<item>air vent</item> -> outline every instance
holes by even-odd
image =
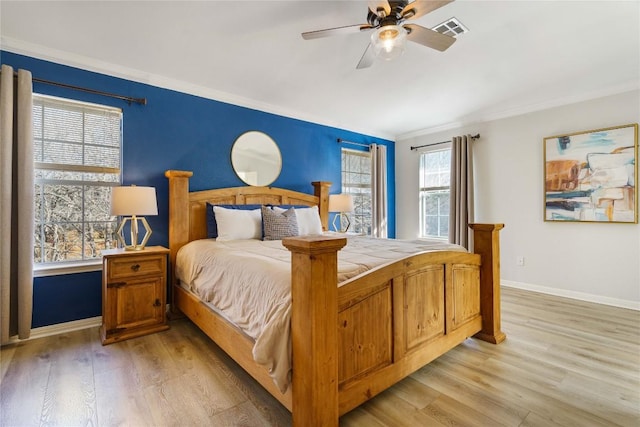
[[[454,17],[452,17],[446,21],[432,28],[434,30],[438,32],[449,36],[456,37],[461,34],[466,33],[469,31],[463,24]]]

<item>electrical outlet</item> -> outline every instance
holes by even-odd
[[[518,266],[523,266],[525,265],[525,261],[524,256],[518,256],[516,260],[517,267]]]

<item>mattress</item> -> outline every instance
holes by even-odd
[[[234,324],[255,342],[253,349],[254,360],[265,367],[280,390],[284,393],[290,384],[291,366],[290,321],[291,316],[290,269],[291,253],[283,246],[281,241],[239,240],[220,242],[213,239],[203,239],[188,243],[178,251],[176,263],[176,276],[183,286],[224,317]],[[410,241],[372,238],[359,236],[349,236],[347,245],[338,253],[338,281],[339,285],[372,269],[424,251],[454,250],[466,251],[463,247],[436,240],[422,240]]]

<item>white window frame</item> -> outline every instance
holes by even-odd
[[[39,187],[46,185],[67,185],[83,187],[82,214],[80,222],[84,225],[89,222],[103,223],[113,223],[115,228],[117,221],[117,217],[112,217],[108,220],[87,221],[84,214],[86,189],[92,187],[111,187],[121,185],[122,179],[121,169],[122,165],[123,138],[122,125],[123,121],[121,109],[113,107],[39,94],[33,94],[34,110],[48,104],[78,112],[87,112],[96,111],[120,115],[119,144],[118,151],[118,167],[108,167],[84,164],[68,164],[38,161],[43,159],[35,158],[41,150],[34,148],[34,169],[36,174],[35,185],[35,198],[42,197],[35,207],[44,209],[44,193],[38,191]],[[102,263],[101,256],[90,258],[84,258],[85,252],[83,240],[83,259],[51,262],[34,262],[34,277],[40,277],[91,271],[100,271]],[[70,179],[50,178],[38,176],[57,171],[62,172],[101,174],[117,176],[117,180],[83,179]],[[41,129],[35,129],[38,124],[34,115],[34,144],[43,144],[59,142],[54,139],[47,139]],[[42,233],[43,225],[51,223],[44,220],[43,215],[36,212],[36,234],[39,229]],[[82,142],[72,143],[84,149],[95,145],[85,140],[85,135],[83,130]],[[39,238],[41,245],[38,251],[43,252],[45,245],[42,234]],[[41,139],[36,137],[37,134],[42,135]],[[62,143],[70,143],[62,139]],[[39,124],[44,127],[44,123]]]
[[[342,193],[351,194],[354,202],[354,212],[347,214],[350,216],[351,226],[348,231],[359,234],[371,235],[372,225],[372,211],[371,162],[371,153],[368,151],[364,151],[342,148],[341,155]],[[356,156],[362,158],[366,158],[369,165],[368,173],[362,170],[357,170],[345,169],[345,165],[349,162],[345,162],[345,156]],[[348,178],[355,176],[361,177],[353,182]],[[367,176],[369,177],[368,181],[362,178]]]
[[[438,152],[451,151],[451,143],[442,143],[425,147],[420,150],[419,167],[419,174],[418,178],[419,184],[419,190],[418,194],[419,204],[419,237],[423,238],[443,240],[448,240],[448,235],[444,236],[432,235],[426,233],[425,227],[426,221],[424,217],[426,215],[423,196],[427,193],[447,193],[450,199],[450,185],[432,186],[422,186],[422,176],[424,173],[422,165],[424,156]],[[437,215],[439,223],[445,215]],[[448,225],[449,215],[446,215],[447,229],[448,231]],[[440,173],[444,170],[440,170],[435,172]],[[450,174],[450,165],[448,170]],[[438,228],[440,231],[440,226]]]

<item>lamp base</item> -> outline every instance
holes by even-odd
[[[123,249],[127,251],[141,251],[145,249],[145,247],[141,245],[138,245],[134,246],[125,246]]]
[[[348,215],[340,212],[335,215],[332,223],[335,231],[338,232],[342,233],[346,233],[348,230],[350,226],[350,221]],[[346,221],[346,227],[343,231],[342,229],[342,220],[343,216]],[[338,228],[336,224],[336,220],[338,220],[339,218],[339,223],[340,227]]]
[[[116,236],[122,247],[127,251],[139,251],[143,250],[152,233],[148,223],[144,217],[139,218],[135,216],[123,218],[116,232]],[[130,244],[127,244],[123,232],[124,227],[129,220],[131,229],[130,234],[131,239]],[[142,224],[143,228],[145,229],[145,233],[141,243],[138,244],[138,219]]]

